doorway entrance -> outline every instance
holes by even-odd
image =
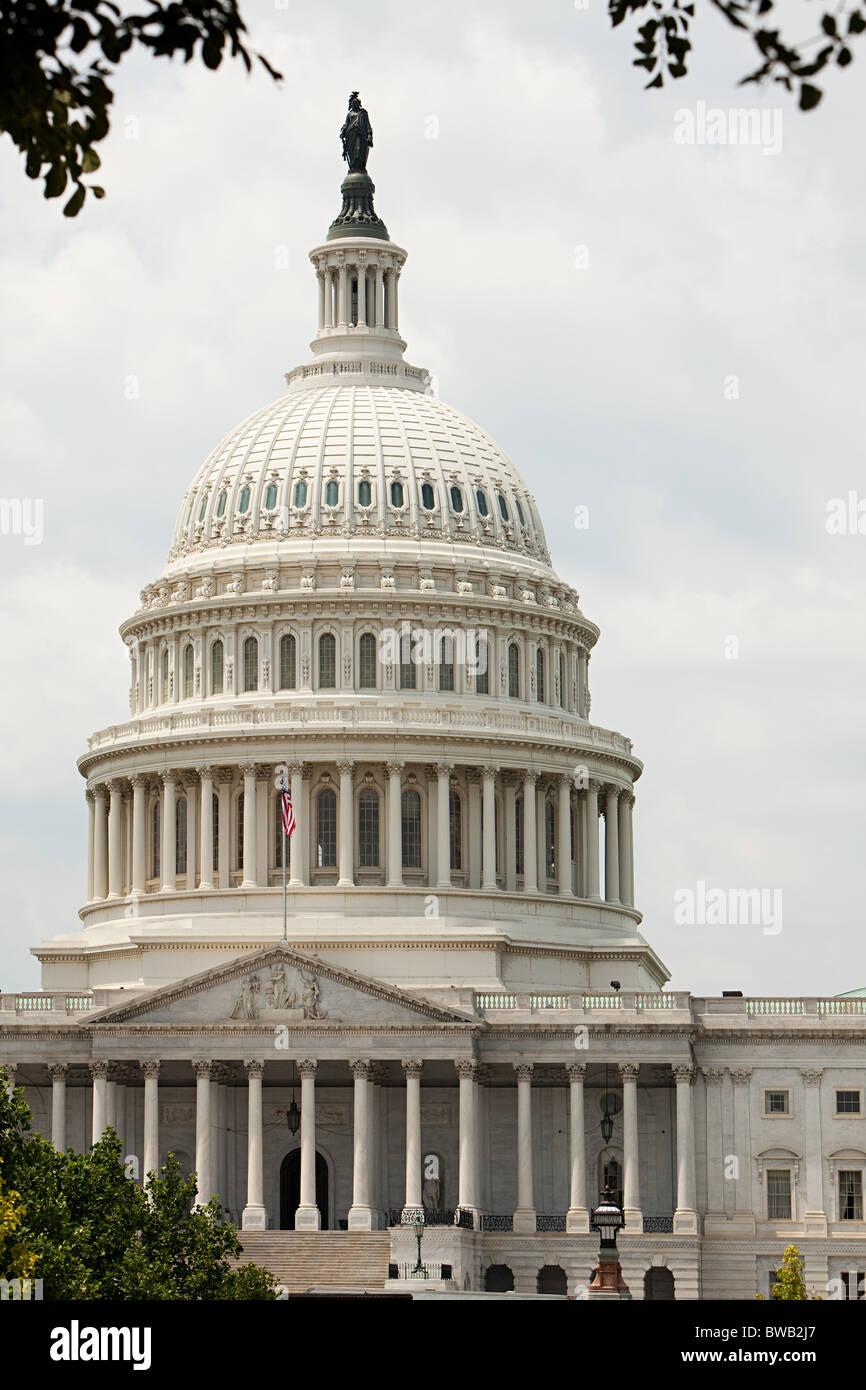
[[[295,1229],[295,1213],[300,1201],[300,1149],[296,1148],[286,1155],[281,1164],[280,1173],[280,1229]],[[316,1204],[320,1213],[321,1230],[328,1229],[329,1194],[328,1189],[328,1168],[324,1158],[317,1150],[315,1160]]]

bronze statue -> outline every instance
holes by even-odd
[[[340,133],[344,159],[348,162],[349,172],[362,172],[366,170],[368,153],[373,144],[372,129],[368,114],[362,105],[357,90],[350,95],[347,116]]]

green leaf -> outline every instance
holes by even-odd
[[[101,159],[95,150],[91,148],[84,149],[81,162],[82,171],[88,174],[96,171],[101,166]]]
[[[67,185],[67,171],[62,163],[53,163],[45,180],[44,196],[48,199],[61,196]]]
[[[96,199],[101,199],[105,197],[105,190],[102,186],[93,185],[90,190]]]
[[[75,217],[78,213],[83,205],[85,199],[86,189],[80,184],[73,195],[64,207],[63,212],[64,216],[69,217]]]

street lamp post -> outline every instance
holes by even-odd
[[[593,1278],[589,1288],[589,1296],[611,1299],[631,1298],[630,1292],[623,1279],[621,1268],[617,1257],[616,1240],[618,1231],[624,1227],[625,1223],[623,1210],[615,1200],[611,1187],[606,1185],[599,1206],[591,1212],[590,1226],[601,1234],[599,1255]]]
[[[425,1211],[421,1208],[415,1208],[404,1213],[404,1223],[413,1227],[417,1244],[417,1257],[415,1266],[410,1272],[410,1278],[426,1278],[428,1274],[426,1266],[422,1263],[421,1254],[421,1246],[425,1225]]]

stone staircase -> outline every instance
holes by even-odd
[[[310,1288],[336,1287],[382,1291],[387,1281],[391,1244],[390,1232],[302,1232],[282,1229],[281,1231],[240,1232],[244,1253],[239,1263],[253,1263],[266,1267],[291,1292],[302,1292]]]

